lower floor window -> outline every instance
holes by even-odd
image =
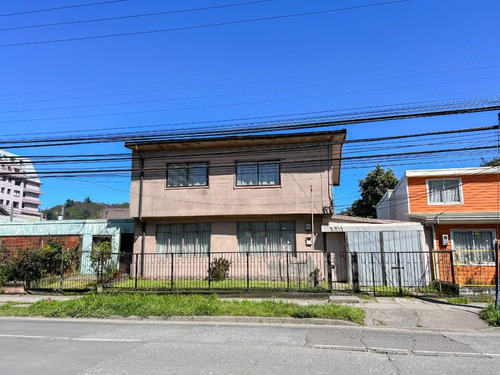
[[[459,262],[463,264],[473,264],[494,263],[494,231],[490,230],[469,230],[467,231],[452,231],[452,238],[455,252],[457,251]]]
[[[295,256],[296,252],[295,231],[295,222],[239,222],[237,228],[238,252],[249,252],[257,254],[264,254],[279,255],[283,253],[291,253]]]
[[[198,224],[172,224],[156,225],[156,250],[157,254],[162,254],[171,253],[187,255],[208,255],[210,248],[210,240],[211,228],[209,223],[202,223]]]

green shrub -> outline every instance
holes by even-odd
[[[25,281],[28,285],[32,282],[39,280],[47,275],[59,275],[69,270],[76,256],[77,247],[66,251],[63,250],[63,244],[59,241],[49,238],[44,246],[38,250],[30,250],[26,249],[19,253],[2,253],[0,260],[0,280],[11,281]]]
[[[104,283],[109,282],[112,278],[117,268],[117,264],[112,259],[112,253],[111,242],[108,240],[104,240],[94,245],[91,251],[90,256],[91,267],[97,275],[97,279],[99,283]]]
[[[226,280],[228,276],[231,263],[230,261],[226,259],[221,257],[213,260],[209,266],[207,279],[211,281],[222,281]]]
[[[491,303],[481,311],[479,315],[483,320],[487,321],[489,325],[496,326],[500,326],[500,309],[495,309],[495,307],[494,303]]]

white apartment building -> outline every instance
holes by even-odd
[[[28,159],[0,149],[0,216],[11,216],[18,219],[38,220],[40,217],[39,206],[41,205],[40,196],[42,193],[40,189],[41,183],[30,159]]]

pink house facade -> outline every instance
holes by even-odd
[[[169,254],[174,254],[178,262],[184,261],[187,268],[196,258],[198,263],[210,253],[233,253],[232,259],[237,263],[236,254],[253,257],[256,269],[261,257],[296,257],[298,253],[313,250],[325,250],[320,224],[333,213],[333,186],[339,184],[342,144],[345,139],[346,130],[336,131],[254,136],[172,140],[148,142],[126,143],[126,147],[132,150],[133,166],[131,186],[130,215],[135,221],[135,233],[134,254],[140,254],[144,264],[141,268],[142,276],[159,277],[163,274],[162,263],[168,262]],[[230,270],[236,272],[236,265]]]

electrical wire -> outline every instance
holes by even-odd
[[[108,38],[120,37],[138,35],[143,35],[188,30],[201,29],[239,24],[258,22],[281,19],[287,19],[313,15],[324,14],[335,12],[374,7],[399,3],[407,2],[410,0],[395,0],[369,4],[338,8],[316,11],[274,16],[254,18],[239,20],[214,23],[209,24],[186,26],[162,29],[107,34],[79,37],[64,38],[58,39],[35,41],[11,43],[0,45],[0,48],[25,46],[28,45],[33,45],[48,44],[66,42],[72,42],[86,40],[94,40]]]
[[[268,2],[273,0],[256,0],[258,1],[253,1],[238,3],[220,5],[197,8],[193,8],[169,11],[157,12],[124,16],[90,19],[74,21],[58,22],[54,23],[30,25],[6,28],[0,29],[0,32],[32,28],[52,27],[56,26],[80,24],[85,23],[91,23],[109,21],[129,19],[136,18],[140,18],[163,15],[184,13],[210,10],[234,7],[254,4]]]

